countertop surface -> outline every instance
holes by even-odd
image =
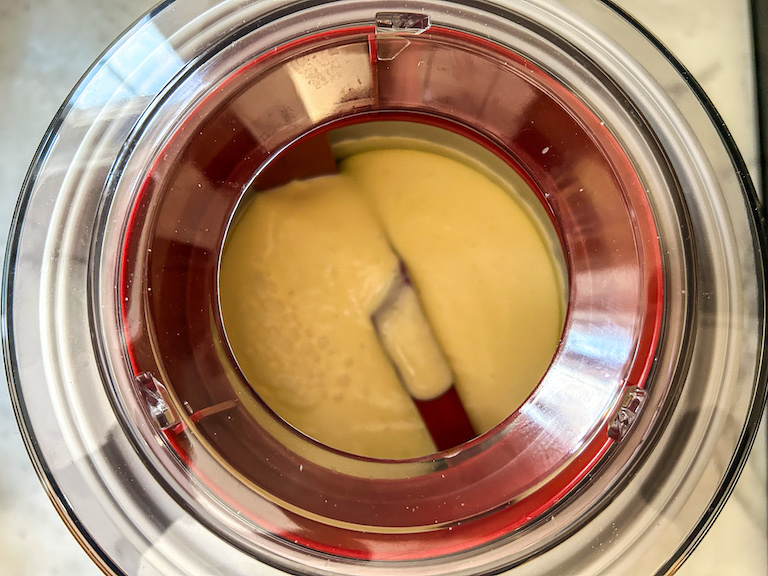
[[[147,0],[0,0],[0,246],[4,249],[16,199],[33,154],[53,115],[84,71],[120,32],[154,4]],[[620,4],[661,39],[701,83],[724,118],[745,159],[754,179],[758,180],[757,139],[749,2],[742,0],[620,0]],[[0,576],[96,575],[101,573],[76,543],[50,503],[30,463],[17,428],[6,388],[0,388]],[[685,576],[768,576],[768,529],[766,494],[766,431],[763,425],[749,461],[735,491],[715,525],[679,573]]]

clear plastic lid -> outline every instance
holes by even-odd
[[[64,517],[104,569],[120,574],[227,573],[374,574],[554,574],[665,573],[691,550],[732,487],[757,427],[764,394],[764,243],[751,184],[721,123],[696,85],[666,91],[688,77],[646,34],[610,7],[596,2],[580,7],[518,2],[495,4],[333,2],[281,5],[220,3],[208,8],[179,0],[136,24],[86,77],[58,118],[29,175],[15,223],[6,267],[5,332],[15,404],[34,459]],[[567,310],[560,344],[546,373],[528,399],[498,426],[458,446],[415,459],[385,460],[358,456],[325,446],[280,419],[249,386],[229,345],[219,305],[220,256],[236,213],[255,188],[322,173],[324,161],[362,134],[435,142],[527,187],[531,209],[546,221],[566,276]],[[113,69],[126,70],[123,81],[111,82]]]

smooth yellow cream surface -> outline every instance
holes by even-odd
[[[245,377],[269,406],[286,421],[324,444],[353,453],[382,458],[406,458],[432,453],[435,448],[406,387],[401,383],[371,319],[399,277],[399,259],[405,262],[422,309],[474,428],[480,434],[502,421],[526,399],[546,369],[557,346],[563,319],[563,300],[559,272],[539,226],[523,205],[490,179],[461,162],[432,152],[403,149],[381,149],[354,154],[339,163],[339,174],[295,182],[255,195],[245,206],[228,237],[220,268],[220,295],[223,320],[231,346]],[[431,374],[417,394],[422,398],[438,392],[446,368],[430,361],[435,347],[420,331],[407,330],[396,344],[423,347],[403,358],[426,358],[413,374]],[[416,326],[393,315],[394,326]]]

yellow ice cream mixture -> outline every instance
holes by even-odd
[[[379,149],[354,154],[339,163],[339,174],[298,181],[255,195],[242,210],[228,237],[220,267],[220,299],[223,322],[234,354],[247,380],[269,406],[293,426],[328,446],[353,453],[380,458],[408,458],[435,452],[435,447],[409,393],[401,381],[376,332],[372,319],[398,275],[400,258],[405,263],[432,332],[449,366],[457,391],[477,433],[487,431],[512,413],[534,389],[552,359],[562,328],[564,306],[560,271],[552,256],[553,248],[530,211],[492,180],[462,162],[433,152],[405,149]],[[420,398],[441,394],[445,389],[422,387]]]

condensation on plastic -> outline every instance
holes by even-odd
[[[570,574],[664,573],[675,568],[702,535],[732,488],[757,428],[764,395],[764,246],[752,187],[724,127],[682,69],[644,33],[610,7],[598,2],[471,4],[439,2],[246,3],[205,3],[177,0],[136,23],[86,76],[55,120],[32,167],[21,198],[6,261],[4,319],[6,358],[15,406],[32,457],[61,515],[102,568],[115,574],[278,574],[282,570],[304,574],[479,574],[507,570],[513,574]],[[396,564],[325,554],[301,539],[296,511],[271,505],[259,528],[251,516],[238,514],[237,503],[253,502],[252,488],[222,467],[233,478],[223,498],[198,470],[217,466],[216,451],[198,450],[185,462],[178,457],[206,444],[173,445],[162,431],[181,418],[160,371],[143,371],[127,354],[132,337],[140,338],[141,322],[121,324],[123,251],[137,199],[153,163],[178,131],[189,127],[189,117],[228,76],[277,47],[324,30],[372,26],[376,12],[409,13],[428,13],[434,26],[492,40],[558,80],[601,122],[632,164],[653,213],[663,271],[663,323],[651,373],[630,383],[645,386],[644,408],[635,414],[632,396],[622,406],[638,417],[631,432],[605,455],[561,502],[552,503],[509,534],[434,560],[413,559]],[[350,466],[356,474],[389,474],[392,466],[321,452],[335,465]],[[620,399],[617,388],[595,419],[602,431]],[[395,465],[418,475],[443,457]],[[471,457],[494,443],[481,438],[466,451]],[[395,37],[388,58],[408,57]],[[298,437],[277,426],[275,434],[291,443]],[[439,526],[448,532],[462,521],[453,517]],[[291,527],[287,532],[271,533],[265,526]],[[131,395],[137,379],[144,396]],[[429,41],[421,37],[408,39],[409,46]],[[322,106],[313,114],[324,119]]]

